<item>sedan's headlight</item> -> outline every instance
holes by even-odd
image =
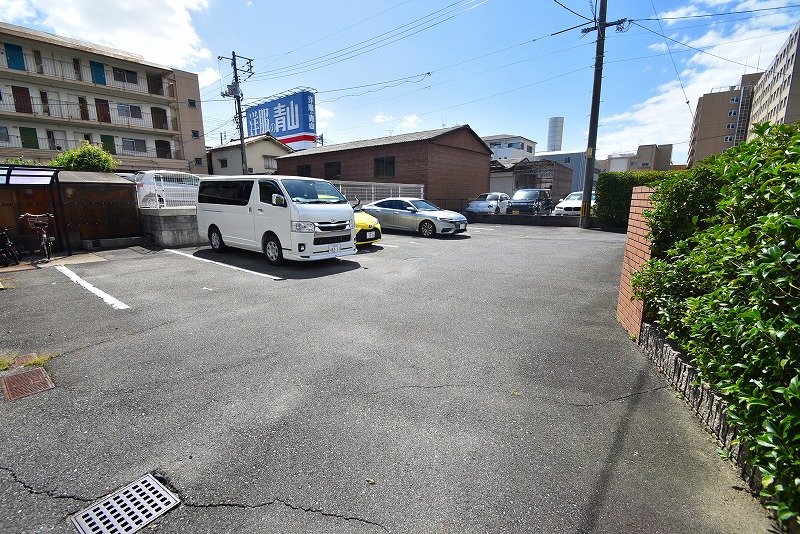
[[[315,223],[311,222],[303,221],[292,221],[291,225],[292,231],[296,232],[313,233],[316,231],[316,227]]]

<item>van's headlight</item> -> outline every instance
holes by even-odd
[[[296,232],[313,233],[316,231],[316,227],[315,223],[311,222],[303,221],[292,221],[292,231]]]

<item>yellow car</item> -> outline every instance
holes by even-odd
[[[382,236],[382,230],[378,219],[361,210],[360,206],[357,205],[353,207],[355,220],[355,224],[357,232],[356,239],[356,245],[363,245],[372,244],[380,240]]]

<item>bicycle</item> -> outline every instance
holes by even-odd
[[[0,262],[4,267],[8,265],[10,261],[17,265],[20,265],[21,254],[15,244],[11,240],[7,232],[13,228],[2,228],[0,231]]]
[[[39,239],[40,250],[45,258],[42,259],[51,260],[52,244],[55,239],[54,237],[48,237],[46,229],[50,224],[49,219],[53,218],[53,214],[48,213],[37,215],[35,214],[25,213],[18,218],[22,219],[27,217],[28,223],[31,228],[35,228]]]

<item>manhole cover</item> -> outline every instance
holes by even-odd
[[[130,533],[138,531],[180,503],[179,499],[160,483],[151,474],[147,474],[138,480],[71,516],[71,520],[76,529],[82,534]]]
[[[56,387],[43,367],[38,367],[30,370],[24,371],[0,378],[4,395],[8,400],[13,400]]]

